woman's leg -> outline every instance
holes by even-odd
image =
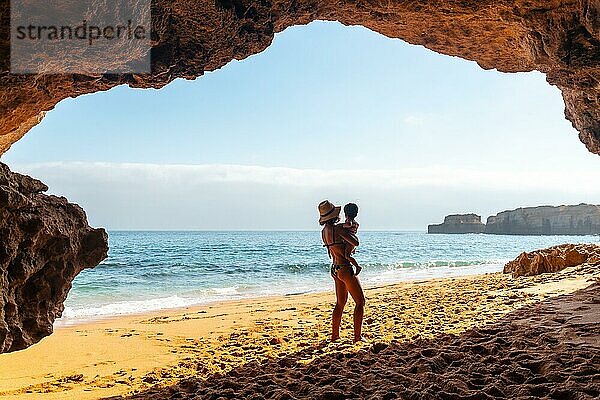
[[[364,312],[365,298],[362,287],[358,278],[353,273],[352,268],[348,267],[338,271],[338,278],[343,281],[345,287],[352,297],[355,303],[354,317],[354,341],[356,342],[362,340],[362,324]]]
[[[333,311],[332,322],[332,341],[338,340],[340,336],[340,327],[342,316],[343,310],[347,301],[348,295],[348,291],[343,281],[342,281],[334,275],[335,288],[336,294],[336,303],[335,307]]]

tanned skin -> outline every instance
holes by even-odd
[[[355,268],[355,275],[359,275],[362,269],[362,268],[353,256],[356,246],[347,243],[345,249],[345,257]],[[356,221],[347,218],[343,226],[346,229],[351,233],[356,236],[359,225]]]
[[[365,299],[362,287],[358,278],[354,273],[350,263],[345,256],[346,252],[346,245],[357,247],[359,243],[358,237],[338,223],[339,218],[335,218],[325,223],[322,231],[323,244],[327,244],[334,243],[334,231],[336,241],[341,243],[329,247],[332,260],[334,265],[343,265],[344,267],[332,275],[335,281],[336,303],[333,313],[332,322],[332,333],[331,340],[336,342],[340,337],[340,326],[343,311],[348,298],[349,292],[355,302],[354,317],[354,342],[362,341],[362,323],[364,312]]]

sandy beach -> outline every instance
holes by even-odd
[[[478,328],[503,321],[503,326],[528,320],[527,307],[544,305],[555,297],[570,294],[591,285],[600,278],[600,272],[594,267],[583,265],[553,274],[516,278],[498,273],[465,277],[407,282],[365,290],[367,302],[364,330],[369,344],[351,345],[351,300],[347,306],[342,326],[342,341],[329,344],[330,314],[334,299],[333,293],[324,293],[234,301],[144,315],[127,316],[57,328],[54,334],[28,349],[0,356],[0,399],[95,399],[108,397],[161,398],[182,398],[197,396],[201,398],[247,398],[252,378],[260,371],[276,367],[285,371],[272,371],[275,377],[257,397],[289,398],[300,397],[345,398],[350,396],[335,392],[334,379],[341,366],[332,365],[331,360],[360,360],[367,355],[361,369],[373,371],[374,353],[398,355],[432,342],[455,343],[464,335],[474,335]],[[290,373],[305,368],[313,379],[306,382]],[[379,362],[376,372],[380,375],[398,374]],[[432,379],[430,369],[423,367],[422,379]],[[547,326],[547,320],[538,318],[538,325]],[[387,388],[388,398],[394,398],[394,391]],[[591,317],[597,329],[598,318],[596,314]],[[324,362],[329,362],[327,371],[320,369]]]

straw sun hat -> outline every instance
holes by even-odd
[[[322,224],[326,222],[339,216],[341,210],[341,206],[335,206],[330,202],[328,200],[324,200],[318,205],[318,209],[320,214],[319,223]]]

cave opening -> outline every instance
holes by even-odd
[[[297,389],[308,393],[304,372],[343,371],[332,380],[311,382],[321,389],[352,380],[349,390],[323,392],[325,396],[404,397],[448,391],[466,396],[524,393],[531,382],[570,382],[579,360],[596,360],[589,348],[568,349],[559,366],[561,379],[538,370],[521,386],[511,377],[492,373],[489,387],[456,387],[444,376],[419,374],[439,361],[428,356],[461,348],[481,362],[479,370],[495,371],[495,360],[481,359],[480,345],[468,349],[474,335],[502,346],[509,362],[517,344],[510,337],[526,337],[542,325],[560,336],[590,337],[586,326],[568,321],[593,320],[594,311],[575,306],[598,294],[597,283],[574,295],[569,294],[598,280],[599,246],[600,206],[580,205],[569,210],[593,209],[588,219],[562,215],[542,220],[542,233],[553,233],[556,220],[581,232],[549,236],[524,232],[464,231],[429,236],[424,227],[447,216],[450,224],[483,225],[475,220],[502,210],[544,204],[597,203],[600,144],[599,1],[457,2],[383,2],[158,0],[147,3],[153,60],[142,49],[104,59],[115,68],[142,54],[153,73],[93,73],[25,75],[10,73],[5,58],[0,65],[0,352],[1,393],[20,398],[26,393],[93,398],[122,395],[134,398],[197,397],[206,395],[288,397]],[[359,203],[360,241],[350,279],[358,274],[368,299],[363,333],[372,344],[366,352],[360,332],[352,332],[360,347],[352,357],[341,357],[329,326],[334,281],[338,306],[342,300],[338,279],[350,266],[328,259],[317,221],[317,204],[326,197],[340,206],[347,202]],[[403,365],[404,348],[425,356],[412,385],[356,379],[351,363]],[[575,384],[544,387],[545,391],[591,394],[599,390]],[[527,350],[533,358],[556,351],[547,340],[532,341]],[[560,304],[571,303],[571,318],[556,318]],[[288,371],[295,377],[281,391],[277,381]],[[340,337],[350,342],[350,320],[345,320]],[[455,377],[481,379],[458,366]],[[71,55],[95,65],[75,50]],[[3,56],[12,44],[2,40]]]

